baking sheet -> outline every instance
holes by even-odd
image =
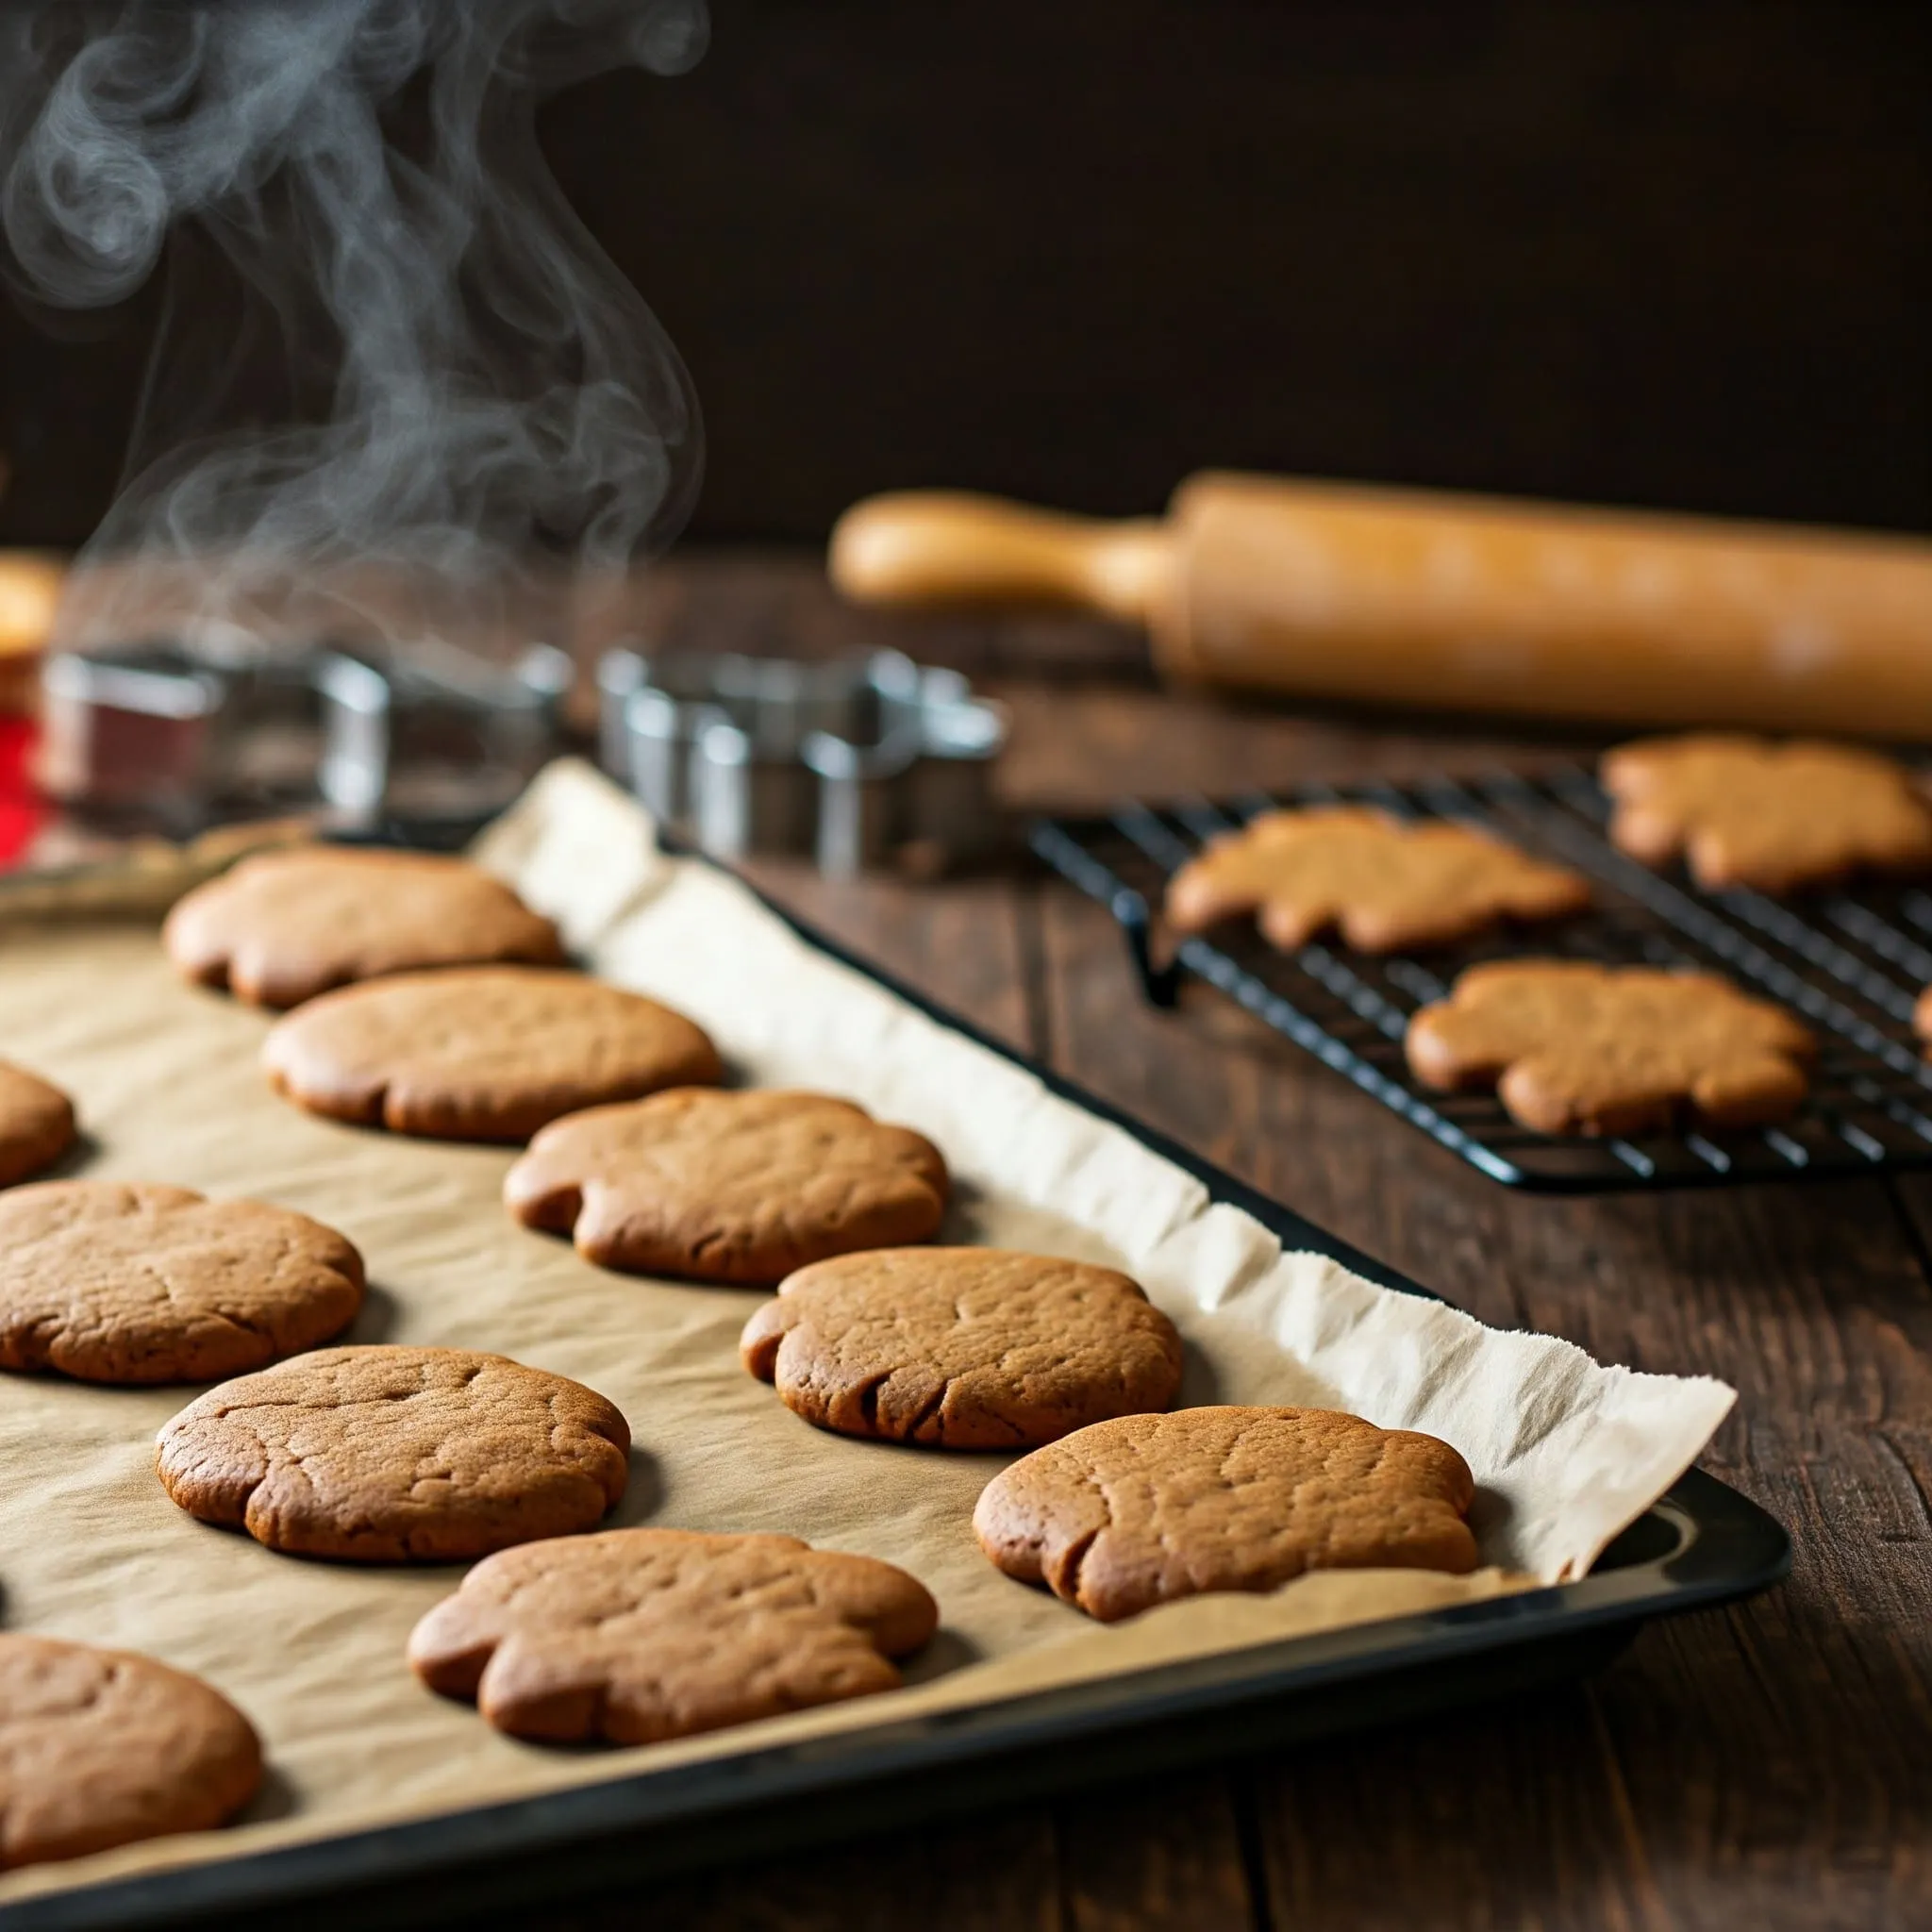
[[[935,1591],[943,1626],[900,1692],[641,1750],[555,1752],[513,1742],[415,1685],[403,1655],[415,1618],[455,1586],[458,1569],[363,1569],[292,1560],[194,1522],[170,1504],[152,1474],[153,1435],[192,1391],[96,1389],[48,1378],[0,1377],[0,1616],[6,1625],[145,1651],[208,1677],[251,1715],[268,1744],[270,1785],[240,1825],[0,1876],[1,1900],[813,1736],[1576,1574],[1693,1459],[1734,1399],[1724,1384],[1607,1370],[1558,1340],[1490,1330],[1454,1310],[1364,1282],[1320,1255],[1284,1255],[1267,1231],[1122,1132],[1050,1093],[1033,1077],[806,944],[736,883],[704,865],[664,858],[632,804],[583,765],[553,766],[478,853],[553,915],[599,973],[676,1003],[712,1031],[740,1079],[842,1092],[936,1139],[960,1183],[946,1239],[1041,1248],[1127,1268],[1174,1318],[1190,1346],[1184,1401],[1320,1403],[1444,1436],[1467,1457],[1481,1487],[1475,1522],[1488,1569],[1465,1580],[1389,1572],[1307,1577],[1269,1598],[1199,1598],[1108,1630],[991,1569],[971,1536],[971,1506],[1004,1457],[950,1455],[848,1441],[809,1429],[738,1367],[737,1334],[759,1296],[601,1274],[561,1242],[511,1224],[497,1196],[512,1151],[412,1141],[315,1121],[270,1095],[256,1065],[266,1017],[175,981],[146,923],[13,926],[0,934],[0,1049],[74,1091],[93,1143],[74,1172],[174,1182],[283,1202],[341,1227],[364,1249],[374,1290],[352,1339],[486,1347],[583,1380],[620,1403],[635,1435],[631,1490],[611,1523],[787,1531],[902,1563]]]

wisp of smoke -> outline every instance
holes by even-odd
[[[575,218],[541,157],[534,110],[558,87],[625,63],[674,75],[696,61],[708,38],[701,0],[58,0],[0,12],[0,211],[13,279],[42,304],[85,309],[124,300],[167,259],[175,270],[123,488],[87,556],[186,565],[206,634],[259,632],[261,611],[295,593],[304,624],[392,628],[362,597],[373,572],[435,582],[440,609],[476,611],[541,555],[591,571],[621,568],[676,534],[701,479],[701,427],[687,372],[649,310]],[[222,317],[223,341],[208,353],[205,288],[181,287],[210,241],[233,267],[257,320],[271,320],[292,404],[284,422],[223,425],[227,379],[247,334],[242,316]],[[141,634],[142,613],[122,590],[139,572],[84,572],[61,619],[64,643]]]

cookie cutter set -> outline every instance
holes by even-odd
[[[753,854],[809,854],[826,875],[846,876],[891,863],[921,871],[984,858],[1000,837],[991,774],[1008,738],[1003,708],[975,695],[960,673],[917,665],[894,651],[820,664],[727,654],[651,656],[621,646],[605,654],[598,669],[600,751],[606,768],[625,780],[658,822],[713,857],[734,861]]]
[[[188,830],[265,808],[320,804],[344,826],[368,826],[399,817],[425,823],[475,821],[506,807],[559,742],[574,672],[567,654],[544,643],[529,646],[506,667],[492,667],[454,647],[417,641],[404,654],[365,655],[331,646],[262,648],[255,640],[214,638],[192,646],[164,639],[51,655],[42,670],[41,783],[54,799],[101,813],[136,815],[173,830]]]
[[[132,816],[179,834],[259,810],[319,806],[345,830],[394,824],[474,825],[506,808],[546,758],[569,743],[573,659],[540,642],[501,666],[429,639],[380,653],[321,645],[292,648],[218,635],[192,644],[163,639],[52,655],[42,670],[41,780],[55,800],[108,817]],[[1008,737],[1004,710],[974,694],[965,677],[887,652],[823,664],[689,651],[655,657],[627,644],[607,651],[597,667],[599,750],[606,769],[631,787],[662,824],[717,858],[802,853],[837,876],[891,863],[926,871],[984,857],[1000,836],[991,775]]]

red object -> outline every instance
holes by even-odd
[[[31,777],[31,754],[37,735],[36,724],[27,719],[0,718],[0,868],[15,865],[25,857],[45,817],[45,808]]]

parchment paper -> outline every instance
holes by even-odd
[[[250,1714],[268,1745],[271,1785],[240,1825],[0,1877],[0,1899],[743,1750],[1128,1668],[1575,1576],[1691,1462],[1734,1399],[1724,1384],[1604,1369],[1560,1340],[1490,1330],[1453,1309],[1374,1287],[1315,1255],[1285,1255],[1260,1226],[1121,1133],[1051,1095],[1033,1078],[808,947],[735,883],[706,868],[659,857],[646,819],[586,766],[553,766],[478,852],[561,924],[597,973],[675,1003],[712,1031],[740,1079],[842,1092],[934,1138],[959,1177],[959,1201],[943,1239],[1041,1249],[1125,1267],[1176,1320],[1190,1346],[1184,1402],[1311,1402],[1439,1434],[1463,1452],[1481,1486],[1476,1523],[1488,1570],[1470,1580],[1379,1572],[1308,1577],[1271,1597],[1197,1598],[1108,1630],[991,1569],[969,1529],[976,1492],[1005,1459],[866,1444],[811,1430],[738,1366],[737,1335],[758,1296],[607,1274],[508,1219],[498,1196],[511,1151],[416,1141],[318,1122],[272,1096],[256,1065],[266,1017],[176,982],[147,923],[13,927],[0,933],[0,1050],[75,1093],[92,1143],[69,1171],[178,1183],[285,1203],[343,1229],[364,1250],[375,1288],[352,1339],[486,1347],[587,1382],[623,1407],[636,1438],[630,1491],[612,1522],[786,1532],[901,1563],[935,1591],[944,1623],[901,1692],[642,1750],[558,1753],[512,1742],[415,1684],[403,1657],[409,1627],[457,1582],[457,1569],[372,1569],[293,1560],[193,1521],[170,1503],[152,1473],[153,1435],[193,1391],[99,1389],[51,1378],[0,1377],[0,1617],[8,1626],[147,1652],[208,1677]]]

